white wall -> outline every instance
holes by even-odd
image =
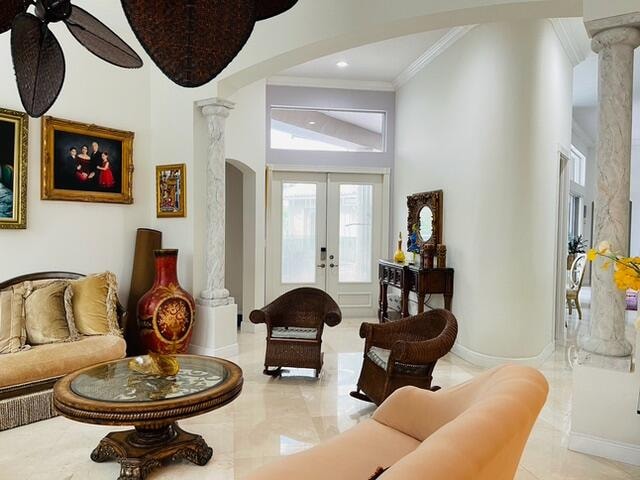
[[[94,56],[77,43],[61,23],[51,27],[63,47],[67,62],[66,81],[60,97],[48,114],[56,117],[135,132],[134,153],[134,205],[114,205],[90,203],[46,201],[40,201],[41,119],[31,119],[29,123],[30,131],[28,167],[28,200],[27,205],[28,225],[26,230],[0,230],[0,249],[3,253],[0,271],[1,280],[25,273],[48,270],[65,270],[86,273],[110,270],[117,274],[120,284],[121,301],[125,302],[129,286],[136,227],[147,226],[152,211],[155,216],[153,173],[150,173],[150,131],[149,118],[150,98],[148,88],[140,88],[148,84],[149,64],[138,70],[126,70],[113,67]],[[10,52],[10,33],[5,33],[0,38],[0,63],[3,67],[0,79],[0,107],[23,111],[13,74]],[[75,2],[99,17],[106,17],[111,28],[135,45],[135,38],[120,10],[116,12],[105,2],[85,1]]]
[[[494,363],[502,358],[533,358],[541,355],[553,343],[554,279],[559,149],[570,145],[572,68],[549,22],[542,21],[479,25],[399,90],[397,98],[395,201],[394,232],[406,229],[406,196],[412,193],[443,188],[444,192],[444,242],[447,246],[450,265],[456,269],[453,309],[460,323],[457,351],[478,363]]]
[[[265,234],[266,182],[265,174],[266,164],[265,152],[266,132],[265,119],[266,97],[266,80],[261,80],[241,89],[229,99],[237,104],[227,120],[227,135],[226,139],[227,159],[243,172],[243,207],[244,213],[243,238],[243,316],[245,320],[242,325],[252,326],[247,320],[251,310],[264,306],[265,278]]]

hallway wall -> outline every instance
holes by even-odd
[[[554,281],[556,240],[559,148],[569,149],[571,139],[572,67],[549,21],[542,20],[504,24],[484,24],[475,28],[399,90],[397,97],[396,154],[394,192],[394,231],[406,230],[406,196],[416,192],[444,189],[444,243],[448,246],[448,263],[456,269],[453,309],[461,325],[455,352],[476,363],[491,365],[511,358],[535,364],[553,350]]]

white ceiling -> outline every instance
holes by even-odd
[[[384,114],[380,113],[349,111],[336,111],[324,110],[321,112],[330,117],[338,119],[354,125],[356,125],[373,132],[382,133],[384,124]]]
[[[597,107],[598,85],[598,58],[595,53],[590,55],[587,59],[574,68],[574,91],[573,95],[574,115],[574,120],[590,138],[592,142],[596,140],[597,136]],[[640,53],[636,50],[635,56],[634,77],[633,112],[633,131],[632,136],[635,142],[640,142]]]
[[[447,33],[448,29],[430,31],[371,44],[334,54],[305,63],[280,72],[278,76],[345,80],[364,81],[391,82],[419,57]],[[339,68],[336,64],[341,61],[345,61],[350,65],[346,68]]]

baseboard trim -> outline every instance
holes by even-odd
[[[615,441],[577,432],[571,431],[569,437],[568,448],[573,451],[600,457],[633,465],[640,466],[640,445],[631,444]]]
[[[202,355],[216,357],[231,357],[235,356],[239,354],[239,347],[237,343],[235,344],[215,349],[207,347],[204,347],[192,344],[189,349],[191,353],[198,355]]]
[[[456,343],[452,349],[452,353],[461,358],[475,365],[483,367],[490,368],[508,363],[539,367],[552,355],[555,349],[555,343],[551,342],[543,349],[541,353],[533,357],[517,357],[519,358],[492,356],[480,353]]]

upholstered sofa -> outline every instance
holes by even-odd
[[[378,477],[383,480],[509,480],[514,478],[527,439],[548,394],[548,385],[543,375],[534,369],[522,366],[503,366],[488,371],[463,384],[435,392],[407,386],[395,392],[374,412],[373,417],[340,435],[309,450],[283,458],[249,475],[245,480],[275,480],[301,478],[308,480],[366,480],[372,477],[379,468],[388,469]]]
[[[52,386],[58,379],[75,370],[98,363],[125,357],[126,343],[120,335],[94,335],[80,337],[74,341],[38,345],[13,353],[0,354],[0,431],[56,416],[52,403]],[[77,280],[85,276],[68,272],[44,272],[19,277],[0,283],[0,292],[24,282],[38,282],[58,280]],[[118,303],[117,308],[118,322],[122,325],[125,312]]]

